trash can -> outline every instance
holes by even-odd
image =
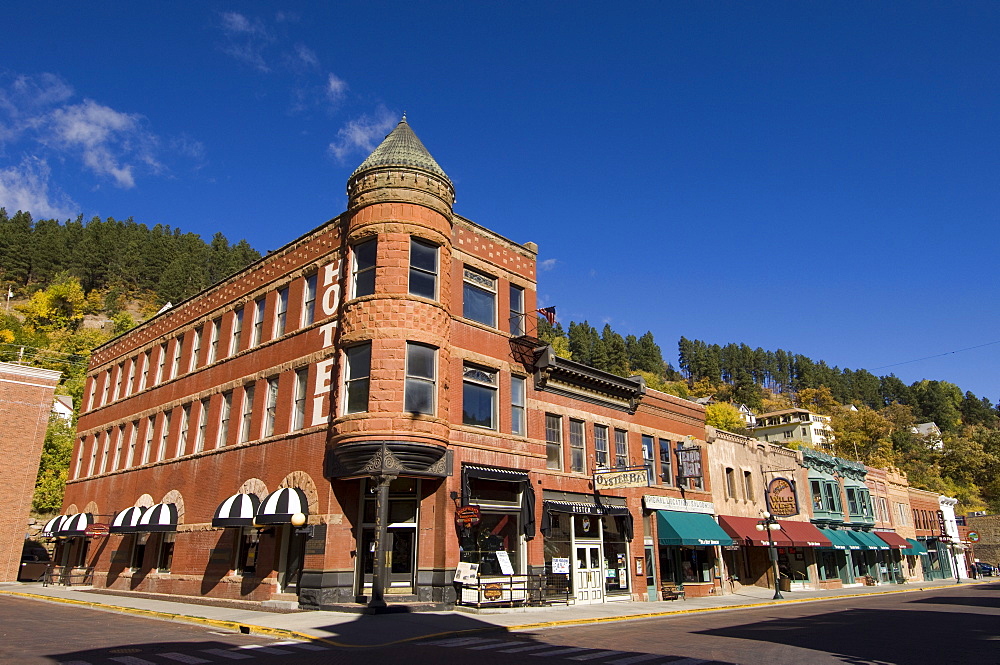
[[[779,589],[786,592],[791,590],[791,579],[782,575],[779,579]]]

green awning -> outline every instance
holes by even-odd
[[[855,538],[865,545],[865,549],[874,550],[886,550],[890,549],[889,545],[883,541],[874,534],[870,532],[853,530],[849,532],[851,536]]]
[[[733,540],[710,515],[698,513],[690,513],[671,511],[657,511],[657,527],[658,537],[660,545],[677,546],[700,546],[729,545],[733,544]]]
[[[907,555],[920,555],[927,554],[927,550],[924,545],[915,539],[907,538],[907,542],[911,545],[909,548],[901,550],[902,554]]]
[[[832,542],[834,549],[845,550],[859,550],[863,548],[860,542],[850,536],[848,531],[831,529],[827,528],[823,528],[819,530]]]

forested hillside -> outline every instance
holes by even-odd
[[[131,220],[100,219],[60,221],[48,219],[34,220],[28,212],[18,212],[11,217],[0,207],[0,292],[7,306],[0,316],[0,361],[21,362],[63,372],[57,392],[71,396],[78,409],[87,365],[92,349],[149,317],[167,302],[178,303],[260,258],[260,254],[243,239],[232,246],[222,233],[216,233],[209,244],[198,235],[159,224],[151,228]],[[49,425],[36,490],[34,509],[41,512],[56,511],[61,504],[75,425],[56,418]]]
[[[587,322],[569,324],[568,331],[540,320],[538,337],[553,344],[559,354],[623,376],[642,375],[651,387],[689,399],[710,397],[722,404],[708,408],[708,424],[739,431],[743,424],[736,411],[725,403],[744,403],[757,413],[798,406],[833,417],[836,454],[878,467],[896,466],[907,473],[912,485],[958,497],[961,510],[1000,509],[1000,413],[992,401],[943,380],[922,380],[908,385],[892,374],[879,377],[864,369],[844,369],[784,350],[771,351],[735,343],[722,346],[681,337],[678,344],[677,369],[667,362],[651,334],[623,337],[606,325],[600,333]],[[916,433],[916,424],[934,422],[942,432],[941,436]],[[792,440],[792,447],[806,445]]]

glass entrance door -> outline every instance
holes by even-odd
[[[603,602],[604,596],[604,581],[602,549],[600,541],[592,542],[586,542],[576,541],[575,548],[574,590],[576,602],[581,604]]]

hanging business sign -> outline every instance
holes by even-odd
[[[458,524],[467,528],[479,524],[481,517],[479,506],[469,505],[467,506],[462,506],[456,510],[455,519]]]
[[[686,448],[678,447],[676,450],[678,465],[678,479],[701,479],[703,475],[702,470],[702,465],[701,450],[700,445]]]
[[[980,538],[980,534],[975,531],[969,531],[967,537],[970,542],[975,543],[979,542]]]
[[[645,487],[649,487],[649,474],[646,466],[642,466],[623,470],[605,471],[595,472],[593,480],[596,489],[611,489]]]
[[[788,479],[780,477],[775,477],[768,483],[766,493],[766,501],[769,513],[777,517],[787,517],[799,514],[799,509],[795,489],[792,483]]]

